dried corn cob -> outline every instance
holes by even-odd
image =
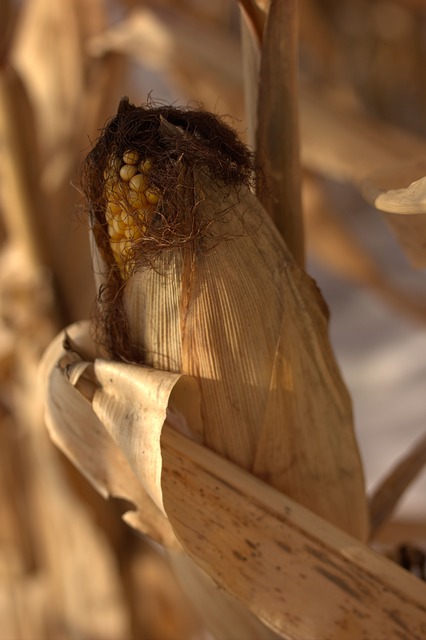
[[[196,379],[200,392],[203,423],[196,425],[194,435],[209,447],[247,469],[357,537],[366,537],[367,515],[362,471],[352,428],[351,404],[328,343],[325,306],[313,282],[297,267],[277,231],[249,189],[251,171],[250,156],[233,133],[208,114],[166,108],[152,109],[136,108],[124,103],[87,159],[84,186],[90,204],[97,249],[106,265],[99,315],[105,343],[113,356],[140,362],[155,368],[189,374]],[[151,192],[158,201],[135,206],[132,198],[146,198]]]
[[[146,158],[141,160],[139,153],[135,150],[128,150],[122,155],[122,160],[119,164],[116,158],[112,159],[104,172],[106,204],[105,217],[108,224],[108,232],[110,239],[110,244],[115,260],[121,271],[123,277],[127,276],[128,270],[126,266],[128,259],[131,255],[133,243],[143,237],[146,232],[148,223],[153,219],[159,198],[159,193],[155,188],[149,187],[148,177],[151,167],[151,161]]]

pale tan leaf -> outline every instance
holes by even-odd
[[[198,427],[201,419],[194,403],[198,406],[197,386],[190,378],[176,374],[130,364],[97,359],[94,364],[95,379],[101,388],[95,391],[92,403],[93,409],[128,461],[131,467],[156,506],[163,511],[161,485],[161,451],[160,446],[161,432],[169,411],[178,416],[183,416],[189,432]],[[196,417],[198,424],[193,426],[190,421],[191,415]],[[173,394],[174,387],[181,388],[177,394]],[[182,401],[182,406],[177,397]]]
[[[245,21],[251,32],[255,37],[259,45],[262,41],[266,15],[266,8],[260,7],[255,0],[239,0],[240,9],[245,17]]]
[[[424,157],[419,159],[386,167],[371,174],[362,182],[362,192],[365,198],[380,211],[390,226],[414,267],[422,268],[426,267],[426,177],[426,161]]]
[[[402,214],[426,214],[426,178],[422,178],[413,182],[406,188],[391,190],[384,192],[377,196],[374,204],[379,210]]]
[[[108,433],[93,411],[90,401],[69,381],[66,368],[79,361],[79,356],[63,346],[67,334],[61,333],[50,346],[43,359],[41,374],[45,381],[46,415],[46,422],[52,438],[55,443],[72,461],[104,497],[112,496],[124,498],[135,504],[136,512],[126,513],[125,520],[153,538],[158,540],[167,546],[175,544],[174,537],[166,520],[139,483],[125,456]],[[88,357],[94,357],[94,346],[90,339],[88,323],[78,323],[68,329],[68,336],[80,351]],[[117,401],[117,411],[113,416],[118,420],[117,412],[123,411],[123,405]],[[97,397],[97,406],[102,413],[103,407],[102,398]],[[90,363],[85,361],[82,368],[87,368]],[[102,365],[97,365],[102,375]],[[78,376],[72,381],[77,384]],[[104,401],[108,403],[108,395]]]
[[[325,633],[332,634],[342,640],[352,640],[355,635],[369,634],[377,639],[390,637],[403,625],[407,633],[418,634],[426,621],[422,604],[424,587],[415,578],[272,488],[166,425],[162,430],[161,445],[162,470],[161,475],[162,504],[177,536],[186,551],[214,580],[275,632],[293,640],[301,640],[307,637],[322,640]],[[120,417],[120,399],[113,394],[110,402],[117,407],[123,430],[141,429],[142,423],[132,412]],[[256,625],[242,610],[240,619],[237,606],[229,619],[223,607],[222,638],[232,637],[226,630],[226,622],[234,618],[235,624]],[[194,597],[207,598],[202,583],[205,579],[192,569],[191,581],[199,581]],[[132,381],[123,379],[121,387],[133,390],[133,400],[137,405],[139,393]],[[255,637],[270,638],[258,628]],[[115,408],[110,406],[110,416],[114,415]],[[143,454],[138,458],[143,465]],[[353,615],[354,607],[359,614]]]
[[[251,23],[246,13],[242,12],[240,22],[241,38],[242,60],[243,84],[245,112],[245,119],[247,123],[247,143],[253,151],[256,147],[257,116],[258,108],[258,91],[259,79],[260,57],[260,50],[259,43],[254,35]]]
[[[330,269],[339,276],[367,287],[374,291],[384,302],[418,322],[426,323],[426,301],[396,285],[379,265],[373,254],[366,249],[340,216],[329,196],[325,185],[321,178],[305,171],[303,187],[303,196],[307,245],[311,253],[326,267]]]
[[[399,636],[402,627],[407,637],[421,638],[426,626],[426,586],[416,578],[267,485],[204,448],[166,427],[163,434],[163,498],[165,508],[176,534],[191,557],[223,588],[233,594],[267,625],[288,640],[323,640],[327,637],[343,640],[365,637],[381,640]]]
[[[181,554],[170,552],[168,556],[184,590],[193,603],[201,618],[216,640],[238,640],[245,639],[268,640],[276,640],[280,637],[264,624],[240,601],[215,583],[209,575],[191,558],[191,554]]]

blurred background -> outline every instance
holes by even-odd
[[[236,0],[60,0],[1,0],[0,22],[0,640],[178,640],[199,637],[199,622],[158,550],[123,524],[119,515],[128,507],[117,500],[104,501],[49,441],[43,422],[42,396],[37,371],[41,354],[55,335],[72,321],[91,317],[95,297],[83,200],[78,186],[80,163],[124,94],[137,104],[148,100],[204,107],[222,116],[249,142],[244,103],[244,60],[240,40],[240,10]],[[332,342],[353,398],[357,432],[370,491],[397,460],[426,430],[426,272],[411,266],[382,217],[361,199],[358,184],[373,170],[426,154],[426,3],[422,0],[300,0],[300,115],[304,210],[309,272],[317,281],[330,308]],[[377,541],[383,545],[411,542],[426,545],[426,473],[422,474],[406,493],[392,519],[380,532]]]

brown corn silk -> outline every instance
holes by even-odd
[[[230,128],[209,113],[165,107],[134,107],[123,100],[116,117],[108,124],[84,165],[82,182],[88,201],[97,255],[96,264],[103,266],[96,324],[97,335],[115,358],[127,359],[156,368],[188,374],[196,380],[200,392],[202,423],[192,426],[193,437],[358,538],[367,538],[367,514],[362,469],[353,430],[351,403],[329,344],[326,308],[316,285],[296,264],[269,217],[250,190],[252,176],[250,155]],[[126,269],[120,269],[113,257],[105,214],[106,203],[105,169],[118,163],[127,150],[136,150],[141,158],[150,159],[149,184],[161,195],[153,216],[141,226],[139,238],[128,255]],[[187,428],[184,416],[174,416],[180,428]]]

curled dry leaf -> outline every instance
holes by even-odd
[[[395,309],[405,314],[416,322],[426,323],[426,300],[421,300],[418,296],[405,291],[397,286],[375,260],[373,255],[362,245],[357,237],[339,216],[327,191],[325,183],[316,175],[305,171],[303,186],[303,198],[307,237],[307,244],[310,250],[324,265],[345,278],[369,288],[381,297],[383,301]]]
[[[53,441],[70,459],[104,497],[120,497],[134,504],[136,511],[130,511],[124,515],[125,521],[155,540],[169,547],[179,547],[166,518],[144,489],[126,457],[129,448],[127,438],[134,436],[134,431],[124,429],[121,433],[117,431],[129,406],[122,402],[127,395],[121,396],[120,379],[123,367],[130,366],[95,359],[95,347],[90,338],[89,323],[77,323],[67,329],[67,333],[62,333],[54,340],[45,354],[41,366],[41,375],[45,381],[46,423]],[[149,463],[158,451],[154,442],[164,422],[167,406],[167,395],[180,376],[164,374],[165,384],[160,381],[158,372],[154,372],[157,376],[155,390],[159,387],[164,393],[156,398],[152,413],[149,406],[150,384],[145,384],[143,396],[135,395],[130,404],[135,416],[140,406],[137,401],[138,396],[143,405],[140,416],[149,419],[149,428],[146,432],[146,437],[152,437],[152,446],[145,451],[151,455],[148,465],[153,482],[146,483],[155,493],[159,459],[154,459],[154,465]],[[142,460],[144,451],[132,437],[130,458],[134,458],[137,452],[142,456],[139,467],[146,476]],[[96,411],[103,418],[109,409],[109,417],[101,423]],[[127,376],[138,384],[139,380],[127,372]],[[107,431],[109,426],[116,429],[112,434]],[[103,383],[107,385],[105,389],[96,389]],[[155,419],[160,414],[160,425]]]
[[[378,171],[369,176],[362,184],[362,192],[365,198],[376,208],[381,211],[413,265],[420,268],[424,268],[426,264],[426,160],[423,158],[418,160],[396,165],[390,168]]]

